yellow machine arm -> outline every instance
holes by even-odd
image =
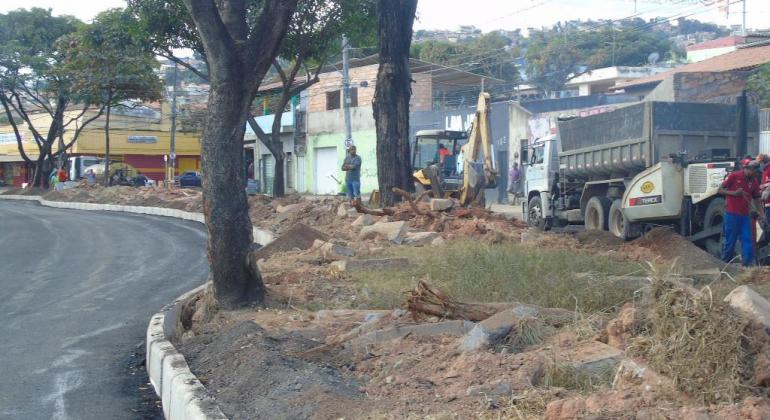
[[[490,94],[483,92],[479,95],[477,108],[468,143],[462,147],[463,163],[463,184],[460,197],[460,205],[467,205],[475,201],[483,201],[484,188],[494,188],[497,184],[498,174],[493,165],[491,128],[490,123]],[[483,152],[483,173],[479,170],[477,161],[479,152]]]

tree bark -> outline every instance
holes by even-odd
[[[246,27],[249,17],[243,1],[229,0],[183,0],[192,17],[205,49],[209,64],[211,82],[206,123],[201,144],[203,196],[204,215],[208,232],[208,253],[214,298],[219,308],[232,309],[262,301],[264,297],[264,286],[256,264],[249,264],[249,255],[252,242],[252,225],[249,217],[242,158],[245,127],[250,105],[265,74],[277,55],[291,17],[296,7],[297,0],[267,0],[263,2],[260,15],[249,32]]]
[[[377,8],[378,18],[378,44],[380,61],[373,105],[377,139],[376,144],[378,180],[382,206],[391,206],[400,198],[392,192],[394,187],[409,191],[414,191],[410,154],[409,135],[409,107],[411,92],[411,75],[409,65],[409,54],[412,35],[412,28],[417,4],[417,0],[378,0]]]
[[[257,271],[256,276],[249,273],[246,263],[252,239],[252,231],[244,185],[245,181],[242,164],[244,125],[247,116],[250,100],[241,94],[243,80],[234,76],[221,82],[214,81],[211,87],[208,105],[209,112],[202,141],[202,172],[204,213],[208,230],[208,251],[214,294],[220,307],[233,308],[247,302],[260,302],[264,294],[264,287]]]

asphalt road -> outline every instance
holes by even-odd
[[[205,254],[205,232],[201,224],[167,218],[118,213],[81,211],[48,208],[31,203],[0,201],[0,419],[134,419],[154,416],[140,410],[144,400],[137,386],[147,379],[126,368],[133,353],[142,353],[146,326],[153,313],[184,292],[202,283],[208,272]]]

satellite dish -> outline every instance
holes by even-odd
[[[655,63],[659,60],[660,56],[658,52],[652,52],[648,57],[648,63],[652,65],[657,64]]]

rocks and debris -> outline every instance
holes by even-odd
[[[254,256],[257,260],[262,259],[267,259],[273,254],[277,252],[295,250],[306,250],[312,248],[316,240],[327,242],[329,238],[326,234],[309,227],[301,223],[297,223],[282,235],[267,245],[254,252]]]
[[[406,258],[380,258],[378,259],[348,259],[336,261],[331,264],[331,268],[340,272],[359,270],[393,268],[399,268],[409,266],[409,260]]]
[[[657,259],[671,263],[675,262],[686,272],[694,270],[699,271],[704,270],[708,273],[718,275],[724,265],[721,261],[678,234],[667,228],[654,228],[643,236],[622,246],[619,252],[630,258],[645,261],[651,261]]]
[[[770,303],[747,285],[742,285],[731,291],[724,299],[731,307],[753,321],[762,325],[770,332]]]

